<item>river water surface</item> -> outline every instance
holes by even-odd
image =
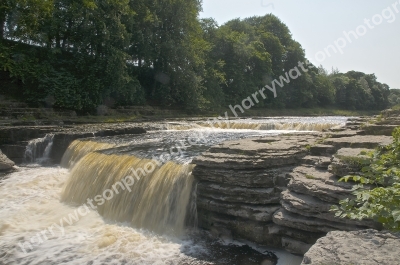
[[[84,139],[73,142],[65,153],[61,165],[42,165],[35,163],[20,165],[15,172],[0,177],[0,264],[194,264],[241,264],[245,265],[268,264],[301,264],[301,258],[280,250],[264,248],[245,242],[233,241],[229,239],[213,240],[206,233],[196,229],[195,181],[191,175],[191,160],[213,145],[229,140],[303,131],[316,131],[344,125],[347,119],[342,117],[296,118],[286,117],[273,119],[237,120],[230,123],[222,122],[212,124],[205,122],[177,122],[165,123],[162,130],[151,131],[143,135],[130,135]],[[50,135],[33,141],[27,147],[28,161],[45,162],[52,144]],[[129,191],[122,186],[117,186],[112,189],[112,185],[132,174],[132,169],[138,172],[143,169],[144,174],[137,176]],[[87,199],[93,199],[90,207]]]

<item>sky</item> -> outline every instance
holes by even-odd
[[[376,75],[379,82],[388,84],[390,88],[400,88],[400,0],[284,0],[203,0],[203,11],[200,15],[201,18],[214,18],[220,26],[231,19],[240,18],[245,18],[253,16],[262,16],[269,13],[276,15],[290,30],[294,39],[300,43],[305,51],[307,59],[316,65],[320,65],[329,70],[336,67],[341,73],[353,70]]]

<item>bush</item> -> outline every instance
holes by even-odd
[[[362,176],[346,176],[339,181],[345,181],[352,180],[358,183],[354,188],[355,199],[349,198],[340,202],[340,206],[333,206],[331,210],[336,212],[336,216],[343,218],[360,219],[372,219],[382,224],[387,230],[400,231],[400,126],[394,130],[393,135],[394,141],[389,145],[380,147],[372,154],[370,154],[372,161],[370,165],[365,166],[362,170]]]

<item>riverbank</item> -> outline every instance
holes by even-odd
[[[399,237],[386,231],[380,233],[381,225],[372,220],[354,220],[338,218],[330,209],[333,205],[338,205],[340,200],[353,197],[354,182],[338,182],[341,177],[361,174],[362,163],[367,157],[363,155],[380,146],[390,144],[392,140],[391,133],[400,123],[398,110],[386,110],[376,118],[351,118],[345,127],[332,129],[317,133],[283,135],[278,137],[258,138],[229,141],[213,147],[193,161],[196,166],[192,173],[198,181],[197,208],[199,215],[199,226],[211,232],[215,237],[226,238],[245,239],[259,244],[283,248],[292,253],[306,256],[302,264],[359,264],[360,259],[365,264],[374,264],[377,259],[379,264],[393,264],[392,261],[400,259],[397,253],[391,253],[386,249],[396,249],[400,242]],[[365,243],[359,245],[353,244],[360,241]],[[380,254],[379,247],[385,250]],[[347,248],[342,245],[352,246]]]
[[[105,123],[141,122],[150,121],[156,121],[199,118],[210,117],[225,116],[226,110],[231,118],[235,118],[228,106],[226,109],[222,108],[213,110],[194,112],[189,112],[177,109],[172,109],[149,106],[137,106],[127,107],[109,108],[105,106],[99,106],[95,113],[89,113],[78,115],[75,111],[49,108],[31,108],[24,103],[0,96],[0,126],[17,126],[24,125],[28,126],[37,125],[61,125],[82,124]],[[334,108],[311,108],[289,109],[280,109],[252,108],[241,114],[239,110],[239,118],[258,117],[306,116],[370,116],[378,114],[380,111],[367,111],[345,110]]]

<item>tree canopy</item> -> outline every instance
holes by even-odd
[[[2,93],[12,93],[29,103],[38,106],[48,106],[86,111],[90,111],[100,104],[121,105],[136,105],[147,104],[191,110],[212,109],[238,103],[274,80],[278,80],[301,62],[306,62],[304,50],[293,38],[287,26],[278,18],[271,14],[243,19],[234,19],[220,26],[212,19],[199,19],[201,0],[170,0],[166,1],[150,0],[83,0],[5,0],[0,9],[1,36],[0,45],[0,65],[13,81],[19,83],[19,91],[9,92],[4,87]],[[378,82],[375,75],[351,71],[347,73],[329,72],[322,68],[313,67],[281,87],[276,98],[272,92],[267,90],[265,99],[260,100],[256,107],[285,108],[328,106],[355,109],[383,109],[389,105],[389,87]]]

